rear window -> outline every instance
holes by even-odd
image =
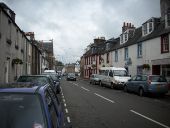
[[[162,76],[151,76],[148,78],[152,81],[150,82],[167,82],[166,78]]]
[[[49,83],[48,79],[47,78],[42,76],[43,77],[39,76],[23,76],[19,77],[20,78],[16,81],[19,82],[30,82],[42,84]]]
[[[42,109],[38,95],[22,94],[5,93],[1,93],[0,96],[0,124],[1,128],[33,128],[36,126],[42,127],[45,128],[47,127],[46,124]]]

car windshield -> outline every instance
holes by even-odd
[[[166,78],[162,76],[150,76],[150,80],[153,82],[167,82]]]
[[[35,128],[35,126],[40,126],[37,128],[46,128],[46,123],[44,119],[39,98],[37,95],[25,94],[1,93],[0,96],[0,127],[3,128]]]
[[[124,70],[115,70],[113,71],[115,76],[127,76],[128,75],[126,71]]]
[[[52,79],[55,81],[59,81],[58,77],[54,74],[53,75],[51,74]]]
[[[19,82],[30,82],[42,84],[47,83],[49,83],[48,79],[46,77],[42,76],[20,76],[18,80],[16,81]]]
[[[71,73],[67,75],[70,76],[74,77],[76,75],[74,73]]]

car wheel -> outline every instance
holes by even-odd
[[[103,86],[102,82],[100,80],[99,85],[102,86]]]
[[[128,92],[127,85],[125,85],[124,88],[124,92]]]
[[[144,91],[141,87],[139,90],[139,96],[144,96]]]
[[[111,84],[111,88],[113,89],[114,88],[114,84],[112,82]]]

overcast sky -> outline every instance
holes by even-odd
[[[84,52],[84,49],[91,43],[92,43],[94,38],[99,37],[104,37],[107,39],[114,37],[117,38],[121,33],[121,29],[124,22],[131,22],[136,27],[138,27],[147,20],[152,17],[160,17],[160,0],[0,0],[8,5],[16,14],[16,22],[20,28],[22,30],[26,32],[35,32],[35,40],[48,40],[53,39],[54,43],[54,54],[57,59],[65,63],[71,63],[76,61],[80,59]]]

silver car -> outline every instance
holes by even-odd
[[[94,84],[92,85],[99,84],[100,83],[100,79],[98,74],[92,74],[90,77],[90,84]]]
[[[129,91],[138,93],[141,97],[142,96],[145,94],[149,93],[156,94],[160,94],[164,95],[164,94],[168,93],[168,83],[165,77],[160,75],[135,75],[137,76],[133,76],[129,81],[125,83],[124,87],[124,91]]]

